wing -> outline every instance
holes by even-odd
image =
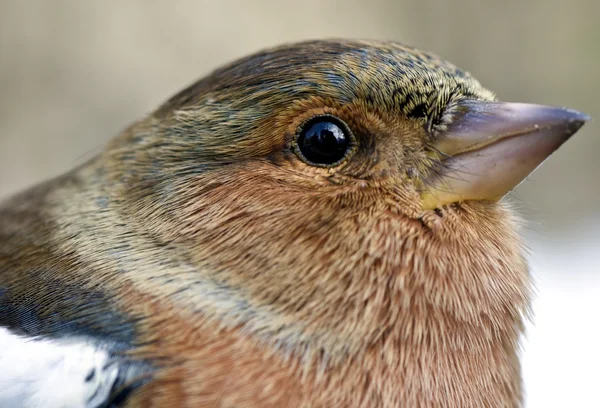
[[[85,341],[72,341],[28,338],[11,333],[8,329],[0,328],[0,405],[1,407],[94,408],[103,406],[114,392],[119,374],[119,364],[111,361],[109,351]]]
[[[112,296],[99,288],[92,289],[84,283],[89,273],[84,264],[75,260],[68,252],[57,250],[51,239],[52,221],[46,219],[40,201],[47,187],[43,186],[12,200],[0,208],[0,407],[88,408],[95,407],[117,407],[123,405],[129,393],[144,382],[143,378],[150,368],[147,363],[128,360],[123,354],[132,347],[135,340],[135,319],[116,309]]]

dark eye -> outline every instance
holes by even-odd
[[[331,116],[323,116],[314,118],[306,122],[300,128],[298,133],[297,144],[299,151],[304,159],[311,164],[319,166],[330,166],[339,162],[344,159],[353,146],[353,137],[347,126],[340,120]]]

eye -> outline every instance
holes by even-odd
[[[338,118],[331,116],[320,116],[311,119],[301,125],[298,131],[297,142],[297,153],[307,162],[312,165],[324,167],[335,165],[344,159],[356,144],[353,136],[346,124]]]

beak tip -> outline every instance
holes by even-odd
[[[571,122],[575,122],[583,124],[586,122],[591,120],[591,117],[583,112],[572,109],[564,108],[565,112],[568,116],[568,118]]]
[[[534,128],[538,130],[542,129],[551,130],[556,137],[560,137],[566,140],[576,133],[585,123],[591,120],[590,116],[582,112],[575,110],[562,107],[556,107],[540,105],[516,104],[517,109],[521,111],[521,120],[514,123],[523,122],[523,129],[527,129],[527,123],[534,124]]]
[[[570,109],[566,109],[567,112],[571,115],[572,115],[572,121],[575,122],[581,123],[582,126],[586,121],[591,121],[592,119],[590,116],[582,112],[576,110]]]
[[[576,133],[586,122],[591,121],[592,118],[588,115],[582,112],[576,110],[568,109],[564,109],[565,114],[564,121],[568,136],[570,136]]]

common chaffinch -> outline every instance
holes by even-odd
[[[76,169],[7,200],[0,208],[0,407],[513,407],[521,405],[522,395],[517,346],[529,304],[531,284],[517,215],[503,197],[583,125],[588,116],[570,109],[498,101],[469,74],[433,55],[393,42],[312,41],[270,49],[229,64],[188,87],[110,142],[101,154]]]

